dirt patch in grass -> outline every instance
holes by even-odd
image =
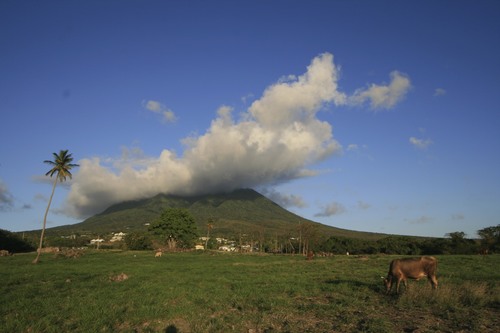
[[[122,282],[128,279],[130,277],[127,274],[123,273],[117,275],[113,275],[109,277],[109,281],[114,282]]]

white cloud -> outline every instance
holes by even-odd
[[[366,210],[370,208],[371,206],[370,204],[362,201],[358,201],[357,205],[359,209],[364,210]]]
[[[372,84],[366,89],[360,89],[355,92],[353,96],[350,97],[350,102],[355,105],[363,104],[368,101],[372,109],[388,109],[392,108],[405,97],[411,86],[410,79],[405,75],[397,71],[390,72],[391,82],[387,85],[382,85]]]
[[[350,144],[348,145],[346,150],[349,151],[357,151],[359,148],[358,144]]]
[[[345,212],[345,207],[341,204],[337,202],[333,202],[322,208],[322,210],[313,216],[318,217],[328,217],[333,215],[337,215],[342,213]]]
[[[433,219],[431,217],[423,215],[424,216],[417,217],[419,218],[407,220],[410,224],[426,224],[431,223]]]
[[[31,204],[23,204],[21,207],[22,210],[29,210],[33,208]]]
[[[147,101],[143,101],[143,107],[152,112],[157,113],[161,115],[164,122],[175,122],[177,119],[173,111],[172,111],[164,105],[157,101],[151,100]]]
[[[33,198],[35,202],[48,202],[48,198],[43,194],[40,193],[36,194],[35,195]]]
[[[266,89],[261,99],[254,101],[249,109],[249,113],[253,116],[258,123],[267,128],[276,126],[281,127],[298,123],[308,124],[308,122],[317,120],[315,116],[321,107],[326,103],[332,102],[338,105],[346,104],[346,96],[337,90],[338,71],[333,62],[333,55],[329,54],[324,54],[315,58],[309,66],[305,74],[292,81],[282,80]]]
[[[281,183],[294,179],[314,176],[317,172],[308,167],[341,151],[341,145],[334,139],[331,125],[316,116],[327,105],[346,105],[349,97],[338,91],[338,70],[333,61],[333,54],[325,53],[314,58],[302,76],[288,76],[265,89],[262,96],[254,101],[238,120],[234,118],[232,108],[227,106],[220,107],[215,118],[204,134],[188,136],[181,141],[185,146],[182,156],[178,156],[172,151],[165,148],[158,157],[147,157],[139,151],[125,150],[121,157],[110,161],[104,161],[96,157],[82,159],[67,199],[67,208],[72,216],[83,217],[98,213],[114,203],[148,197],[161,193],[184,195],[221,192],[241,188],[252,188]],[[155,101],[144,101],[143,106],[152,112],[161,113],[169,110],[162,104]],[[282,197],[284,203],[302,205],[300,197]],[[394,87],[403,85],[395,82],[406,78],[394,73],[390,90],[398,90]],[[397,98],[392,97],[392,101],[384,103],[393,106]]]
[[[434,96],[442,96],[446,94],[446,90],[441,88],[436,88],[434,94]]]
[[[14,199],[6,184],[0,178],[0,211],[5,210],[12,208],[12,207],[14,203]]]
[[[302,197],[296,195],[290,194],[286,194],[280,193],[274,190],[265,190],[261,192],[268,197],[271,200],[275,202],[279,205],[286,208],[287,207],[297,207],[301,208],[306,207],[306,203],[304,201]]]
[[[409,142],[415,147],[419,149],[425,150],[429,146],[433,143],[433,141],[429,139],[419,139],[415,137],[410,137]]]
[[[464,214],[462,213],[454,213],[456,214],[452,214],[451,218],[453,219],[451,220],[464,220],[465,218]]]
[[[252,93],[248,93],[248,94],[242,97],[241,96],[241,100],[243,104],[247,104],[248,101],[254,98],[254,95]]]

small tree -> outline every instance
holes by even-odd
[[[491,252],[495,252],[500,250],[500,224],[496,226],[487,227],[477,231],[477,232],[481,239],[481,245],[482,249]]]
[[[207,227],[207,233],[205,245],[205,249],[208,249],[208,244],[210,237],[210,232],[213,228],[214,226],[214,222],[213,218],[211,218],[208,220]]]
[[[317,225],[314,224],[310,222],[304,222],[299,225],[299,234],[301,239],[302,247],[302,253],[303,255],[307,255],[310,250],[313,250],[315,241],[317,241],[318,234],[318,230]]]
[[[453,254],[470,254],[475,253],[477,249],[474,241],[466,238],[466,234],[463,232],[452,232],[445,235],[450,238],[450,248]]]
[[[197,228],[193,217],[187,209],[177,208],[167,208],[156,221],[155,221],[150,225],[149,230],[153,235],[162,237],[167,245],[171,249],[178,248],[189,248],[193,247],[198,236]]]

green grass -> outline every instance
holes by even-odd
[[[499,280],[500,256],[440,256],[438,269],[439,289],[433,292],[426,281],[410,281],[410,288],[399,295],[385,295],[380,276],[386,274],[392,256],[340,256],[307,260],[300,256],[222,254],[200,252],[166,254],[155,259],[152,252],[127,252],[89,252],[77,259],[56,258],[49,254],[44,255],[40,264],[32,266],[33,253],[0,258],[0,332],[351,332],[497,332],[500,323]],[[123,272],[128,278],[122,281],[113,281]]]

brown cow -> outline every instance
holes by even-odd
[[[388,274],[384,281],[386,288],[386,293],[389,294],[395,281],[396,283],[396,291],[398,294],[401,280],[407,289],[407,278],[418,280],[424,277],[427,277],[433,288],[436,289],[438,284],[436,276],[437,266],[437,260],[433,257],[418,257],[416,258],[412,258],[396,259],[391,262]]]

